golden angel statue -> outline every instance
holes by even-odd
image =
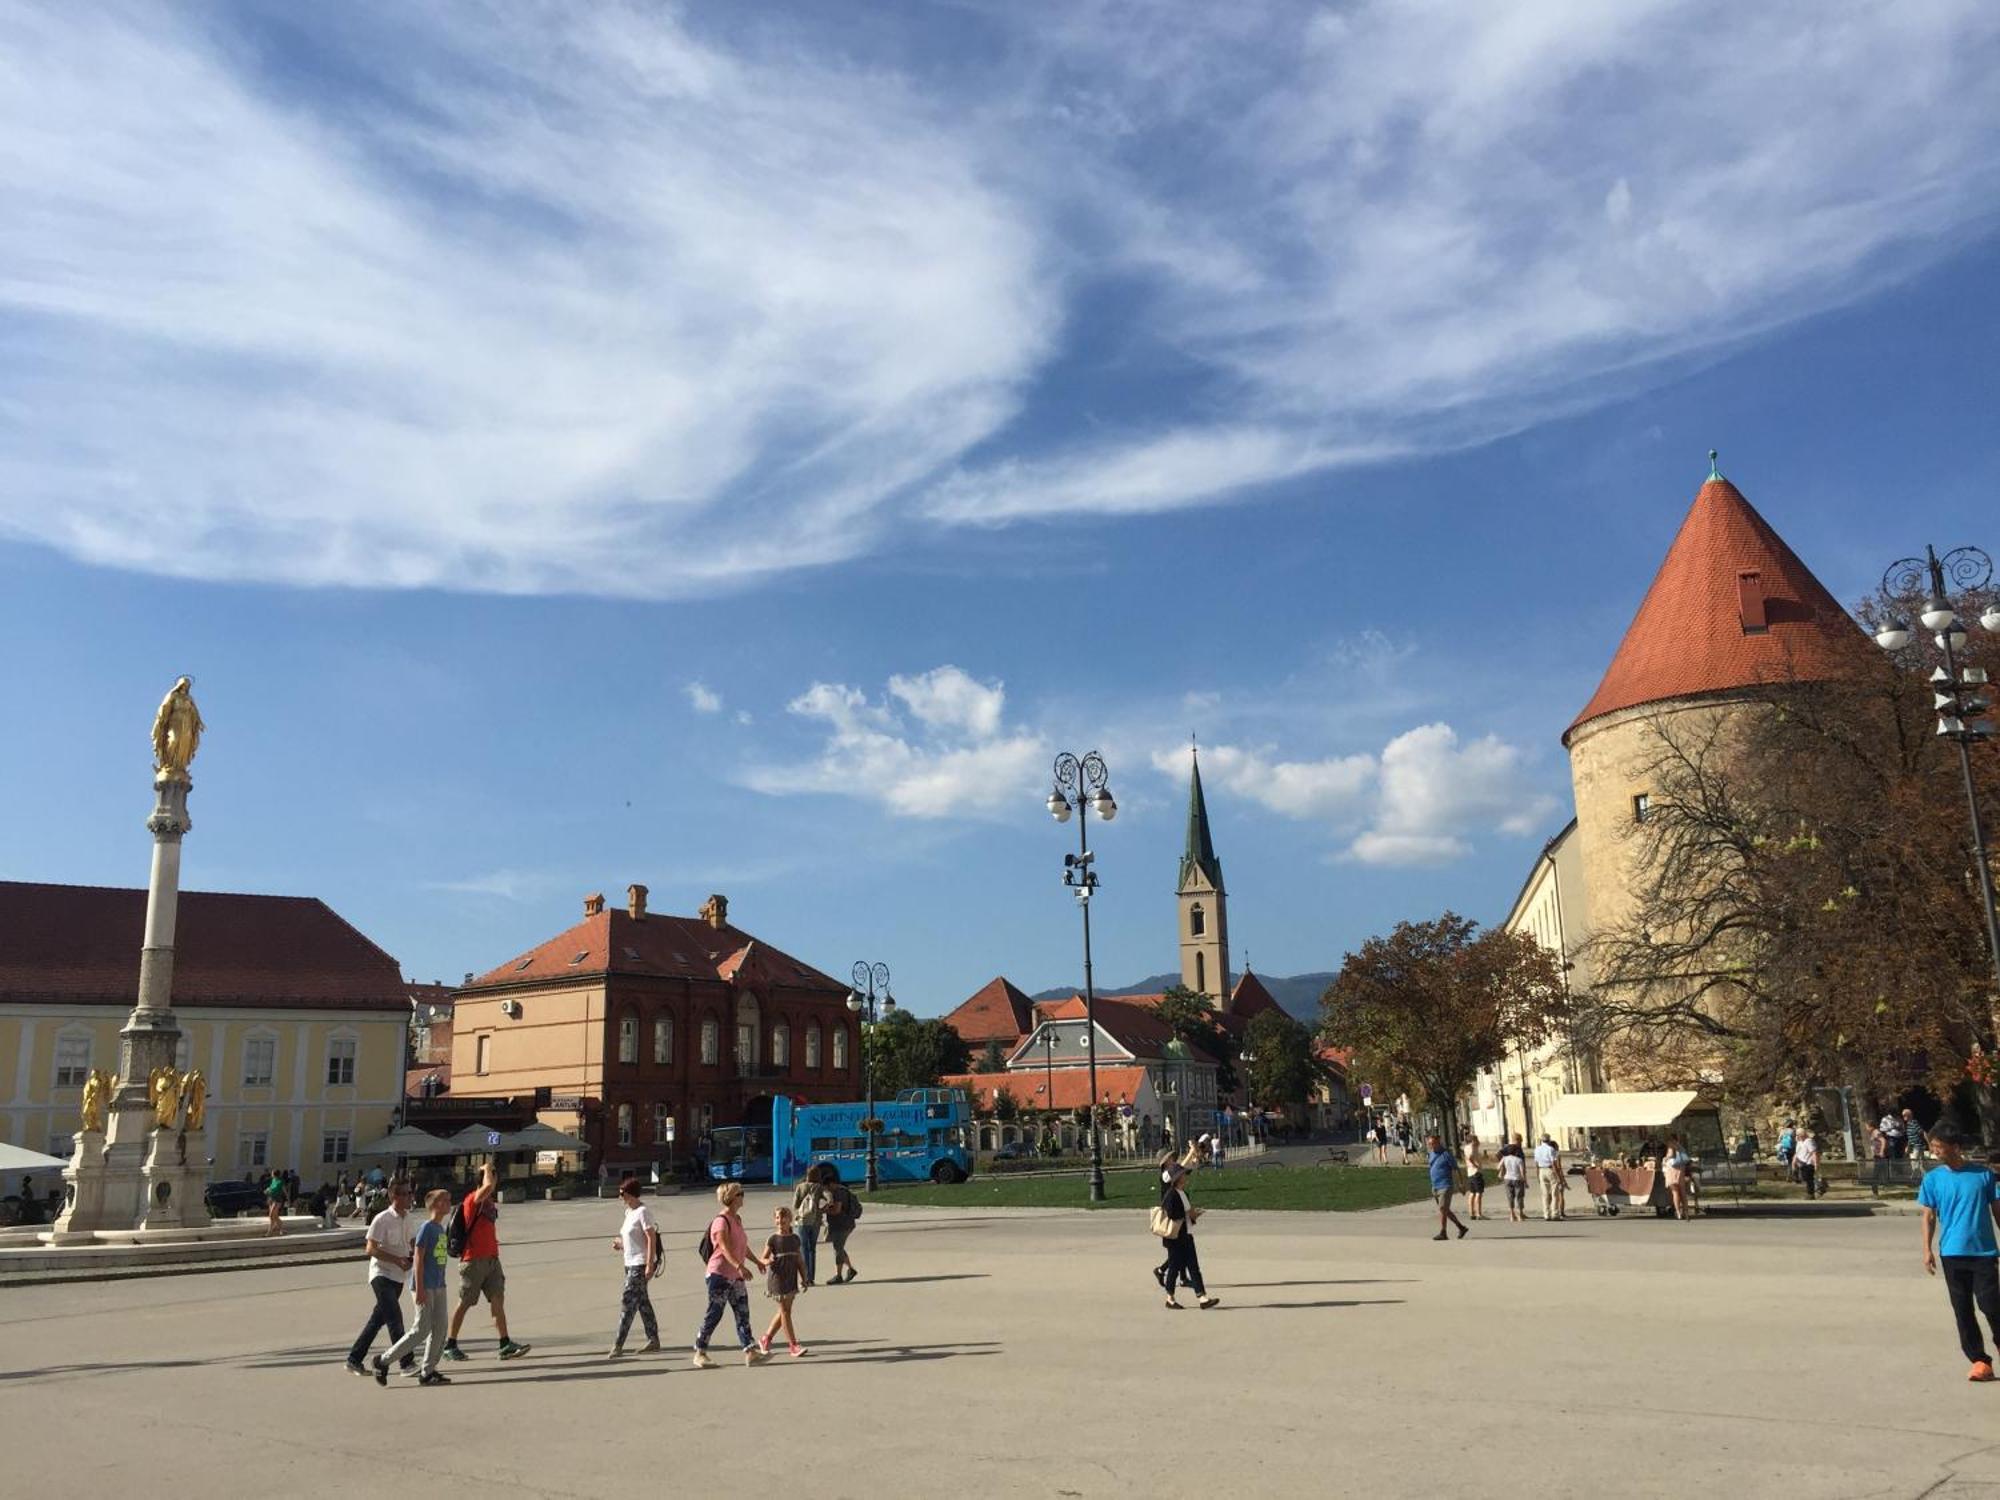
[[[197,750],[204,726],[191,693],[191,679],[182,675],[162,701],[152,729],[152,742],[158,782],[188,781],[188,769]]]
[[[107,1070],[93,1069],[87,1073],[83,1087],[80,1110],[82,1127],[87,1132],[102,1132],[105,1127],[105,1113],[113,1081],[111,1074]]]
[[[183,1131],[200,1132],[204,1127],[207,1089],[205,1077],[198,1068],[181,1075],[179,1084],[183,1107]]]
[[[149,1077],[148,1089],[157,1128],[173,1129],[180,1106],[181,1076],[171,1067],[154,1068]]]

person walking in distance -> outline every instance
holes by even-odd
[[[836,1285],[855,1280],[858,1272],[847,1252],[848,1240],[862,1211],[862,1205],[847,1186],[837,1178],[834,1167],[822,1165],[824,1229],[834,1254],[835,1272],[829,1284]]]
[[[286,1189],[283,1175],[274,1169],[265,1188],[265,1196],[267,1207],[267,1236],[277,1236],[283,1233],[282,1219]]]
[[[1793,1167],[1798,1180],[1803,1183],[1808,1201],[1824,1193],[1817,1181],[1819,1153],[1816,1137],[1809,1123],[1800,1129],[1794,1143]]]
[[[1926,1154],[1927,1136],[1911,1109],[1905,1108],[1901,1113],[1908,1155],[1911,1159],[1921,1162]]]
[[[1476,1136],[1468,1132],[1463,1145],[1464,1166],[1469,1219],[1474,1221],[1483,1220],[1483,1196],[1485,1188],[1484,1158]]]
[[[505,1310],[505,1278],[500,1259],[497,1225],[499,1215],[497,1171],[490,1161],[482,1167],[480,1184],[457,1205],[466,1230],[460,1266],[458,1300],[453,1312],[444,1357],[461,1362],[468,1357],[459,1346],[459,1333],[467,1313],[483,1296],[488,1304],[499,1339],[499,1358],[509,1360],[525,1355],[531,1346],[511,1340]]]
[[[758,1363],[767,1355],[755,1342],[750,1325],[746,1281],[751,1267],[763,1264],[749,1248],[747,1233],[739,1215],[745,1194],[740,1182],[723,1182],[716,1190],[720,1210],[710,1223],[706,1241],[711,1251],[704,1270],[708,1304],[694,1344],[693,1365],[703,1369],[714,1367],[707,1351],[710,1339],[720,1322],[725,1307],[733,1313],[735,1326],[747,1365]]]
[[[659,1269],[660,1232],[652,1214],[641,1198],[641,1182],[635,1177],[626,1177],[619,1186],[619,1197],[626,1213],[619,1234],[613,1238],[613,1247],[622,1252],[624,1271],[621,1313],[609,1358],[621,1358],[635,1314],[640,1319],[647,1339],[640,1352],[655,1352],[661,1347],[657,1320],[649,1295],[649,1283]]]
[[[784,1332],[792,1359],[804,1357],[809,1351],[799,1342],[793,1321],[794,1299],[808,1288],[802,1239],[795,1231],[792,1210],[779,1204],[774,1210],[774,1231],[767,1239],[764,1258],[766,1270],[766,1295],[777,1303],[777,1311],[759,1343],[759,1348],[768,1355],[775,1334]]]
[[[377,1334],[386,1328],[393,1343],[402,1341],[405,1332],[399,1300],[412,1264],[412,1230],[408,1222],[410,1183],[399,1177],[391,1186],[391,1203],[374,1218],[367,1231],[365,1248],[369,1261],[369,1286],[374,1298],[374,1308],[346,1359],[347,1372],[366,1377],[370,1372],[365,1362]]]
[[[1498,1158],[1498,1168],[1506,1196],[1510,1222],[1524,1222],[1526,1218],[1526,1159],[1520,1135],[1516,1133],[1508,1143],[1502,1146]]]
[[[1563,1218],[1563,1200],[1562,1167],[1560,1153],[1546,1132],[1533,1152],[1542,1198],[1542,1217],[1545,1222]]]
[[[1995,1219],[2000,1216],[2000,1183],[1986,1166],[1964,1159],[1965,1137],[1952,1125],[1941,1122],[1928,1138],[1939,1163],[1924,1175],[1917,1197],[1921,1210],[1925,1272],[1937,1276],[1941,1265],[1963,1352],[1970,1365],[1968,1379],[1979,1383],[1996,1379],[1992,1361],[1977,1316],[1983,1314],[1996,1339],[2000,1339],[2000,1242],[1996,1242]]]
[[[1448,1239],[1447,1224],[1455,1226],[1461,1240],[1468,1232],[1468,1226],[1458,1218],[1451,1208],[1457,1163],[1453,1153],[1444,1149],[1439,1135],[1431,1134],[1426,1138],[1430,1183],[1439,1214],[1439,1230],[1433,1238],[1440,1241]]]
[[[824,1196],[818,1167],[810,1167],[794,1188],[793,1215],[802,1250],[804,1271],[804,1284],[809,1287],[817,1281],[816,1252],[823,1219]]]
[[[445,1239],[445,1221],[453,1205],[450,1191],[436,1188],[426,1196],[427,1219],[417,1229],[412,1243],[413,1271],[409,1282],[416,1315],[410,1330],[372,1363],[376,1383],[386,1387],[390,1363],[403,1363],[406,1373],[411,1373],[408,1362],[421,1342],[424,1351],[416,1371],[420,1387],[451,1383],[437,1369],[443,1351],[447,1318],[447,1268],[449,1259]]]
[[[1166,1255],[1166,1271],[1162,1283],[1166,1296],[1164,1306],[1171,1310],[1181,1310],[1184,1306],[1175,1299],[1176,1288],[1183,1283],[1195,1289],[1200,1308],[1205,1310],[1219,1304],[1220,1298],[1207,1294],[1192,1231],[1204,1211],[1190,1203],[1184,1188],[1190,1168],[1179,1159],[1165,1167],[1160,1206],[1161,1212],[1169,1223],[1170,1232],[1163,1239]]]

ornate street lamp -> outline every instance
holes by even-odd
[[[1982,716],[1992,705],[1987,672],[1979,667],[1960,668],[1956,654],[1967,644],[1967,631],[1951,601],[1950,587],[1962,592],[1983,590],[1993,579],[1993,560],[1981,549],[1968,546],[1949,551],[1941,558],[1927,545],[1925,557],[1900,559],[1885,572],[1881,590],[1889,599],[1921,601],[1918,617],[1943,659],[1930,675],[1938,736],[1952,740],[1957,746],[1968,804],[1973,854],[1996,985],[2000,987],[2000,924],[1982,817],[1970,757],[1970,745],[1993,738],[1994,724]],[[1909,645],[1914,634],[1907,618],[1893,614],[1884,620],[1874,639],[1891,653]],[[1979,620],[1985,631],[2000,633],[2000,600],[1989,604]]]
[[[1094,750],[1080,758],[1065,751],[1054,762],[1054,784],[1045,804],[1057,823],[1067,823],[1073,814],[1079,815],[1079,853],[1064,855],[1064,885],[1073,890],[1082,912],[1088,1070],[1088,1125],[1091,1148],[1089,1202],[1100,1203],[1105,1199],[1102,1144],[1098,1113],[1093,985],[1089,901],[1098,883],[1087,838],[1088,813],[1092,810],[1106,823],[1116,817],[1117,806],[1108,787],[1108,771],[1100,754]]]
[[[872,1051],[869,1040],[877,1018],[878,989],[883,1014],[894,1012],[895,1002],[889,991],[890,973],[887,964],[861,961],[854,965],[851,974],[853,989],[846,1001],[847,1009],[862,1018],[861,1044],[866,1104],[862,1125],[866,1140],[866,1187],[871,1194],[878,1189],[877,1148],[880,1122],[876,1120],[872,1070]]]

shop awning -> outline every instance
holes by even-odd
[[[1542,1114],[1542,1123],[1551,1128],[1591,1130],[1621,1127],[1665,1127],[1698,1101],[1696,1090],[1680,1091],[1566,1094],[1556,1098]]]

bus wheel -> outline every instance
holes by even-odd
[[[943,1185],[952,1185],[964,1180],[964,1174],[950,1161],[941,1161],[935,1164],[931,1175],[934,1182]]]

